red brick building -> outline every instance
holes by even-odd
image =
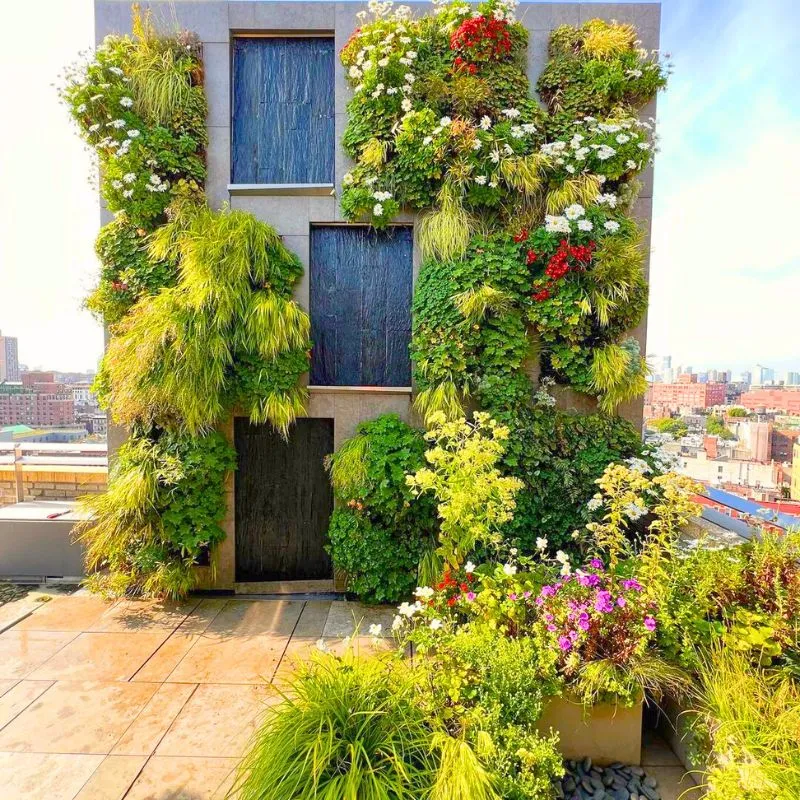
[[[800,387],[759,387],[743,393],[739,400],[739,404],[750,410],[766,409],[783,411],[788,414],[800,414]]]
[[[32,393],[0,393],[0,426],[22,424],[37,426],[66,426],[74,424],[75,420],[74,403],[71,395]]]
[[[676,412],[683,408],[708,408],[725,403],[726,383],[702,383],[681,381],[677,383],[655,383],[650,386],[647,393],[645,403],[662,412]],[[681,378],[696,377],[696,376],[681,376]]]

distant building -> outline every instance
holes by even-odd
[[[800,387],[755,387],[748,391],[743,393],[739,400],[739,404],[750,410],[774,410],[789,414],[800,414]]]
[[[21,424],[35,426],[45,426],[60,427],[73,425],[75,421],[74,403],[71,395],[57,394],[44,394],[32,392],[0,392],[0,426],[16,425]]]
[[[91,389],[91,383],[79,383],[71,384],[67,387],[72,393],[74,404],[79,407],[86,406],[92,406],[96,405],[96,398]]]
[[[20,379],[20,374],[18,358],[18,341],[16,337],[2,336],[0,331],[0,383],[5,382],[18,382]]]
[[[800,441],[796,441],[793,446],[793,463],[790,494],[791,499],[800,501]]]
[[[774,384],[775,380],[775,374],[774,369],[769,368],[759,364],[756,364],[753,369],[751,381],[752,385],[760,386]]]
[[[770,463],[758,463],[751,461],[732,460],[717,458],[710,458],[704,450],[694,455],[680,455],[680,472],[694,479],[710,485],[727,485],[778,493],[782,484],[783,473],[778,464]]]
[[[93,414],[91,420],[91,434],[102,436],[106,436],[108,431],[108,424],[107,415],[104,413]]]
[[[748,371],[743,371],[740,375],[739,382],[748,386],[752,384],[752,373]]]
[[[771,459],[777,462],[784,463],[793,462],[793,449],[795,444],[800,438],[800,430],[794,429],[773,429],[770,444],[770,451]],[[800,462],[796,465],[800,468]]]
[[[716,383],[699,383],[695,381],[697,376],[685,373],[680,376],[677,383],[669,383],[651,384],[646,395],[645,403],[651,405],[656,416],[672,413],[685,409],[705,409],[725,403],[726,391],[726,384]]]
[[[789,386],[796,386],[800,385],[800,372],[791,371],[787,371],[784,376],[784,385]]]

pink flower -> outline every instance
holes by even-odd
[[[597,591],[594,607],[596,611],[603,613],[608,613],[612,612],[614,608],[610,592],[606,590]]]
[[[619,596],[616,602],[617,606],[621,607],[625,607],[626,603],[626,599],[622,596]]]
[[[587,631],[590,626],[590,622],[589,615],[585,612],[580,615],[577,623],[578,627],[582,630]]]
[[[473,592],[471,591],[466,594],[466,599],[471,602],[475,600],[476,596],[477,595]]]
[[[604,566],[603,561],[598,558],[593,558],[589,563],[594,569],[599,570],[603,570]]]
[[[646,616],[644,620],[644,626],[647,630],[651,632],[656,629],[656,622],[654,618],[650,616]]]
[[[558,640],[559,647],[562,651],[566,651],[572,648],[572,641],[566,636],[561,636]]]
[[[515,593],[510,593],[508,596],[510,600],[514,601],[517,600],[517,594]]]
[[[627,579],[622,582],[623,588],[627,590],[642,591],[643,587],[641,585],[637,580],[633,579]]]
[[[557,629],[556,625],[555,625],[551,623],[547,625],[547,630],[550,632],[555,632]]]

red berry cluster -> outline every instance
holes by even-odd
[[[471,60],[499,60],[510,52],[512,44],[508,23],[503,20],[488,19],[483,16],[466,18],[451,36],[450,43],[450,49],[454,51],[464,51],[468,53]]]
[[[543,286],[538,281],[535,286],[542,286],[532,296],[534,301],[540,302],[549,298],[556,284],[570,271],[583,271],[591,261],[596,245],[594,241],[590,241],[587,245],[570,245],[566,240],[562,239],[556,252],[549,259],[544,271],[547,280]],[[532,250],[527,250],[526,261],[528,265],[532,264],[539,256]]]

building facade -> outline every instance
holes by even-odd
[[[16,337],[2,336],[0,331],[0,383],[7,382],[18,382],[20,379],[20,374],[18,356],[18,341]]]
[[[74,404],[71,395],[57,394],[47,394],[28,392],[18,392],[16,393],[0,393],[0,425],[15,425],[22,424],[36,426],[68,426],[75,424]]]
[[[678,411],[682,409],[705,409],[724,404],[726,397],[726,383],[700,383],[696,381],[697,376],[684,373],[679,381],[675,383],[654,383],[649,386],[646,396],[645,403],[653,408],[653,416],[660,416]]]
[[[786,387],[759,387],[743,393],[739,400],[739,404],[751,411],[761,411],[770,410],[779,411],[791,415],[800,414],[800,388]]]
[[[360,2],[234,2],[199,0],[192,2],[142,2],[142,10],[152,8],[153,20],[196,32],[203,44],[205,87],[208,101],[207,200],[213,209],[228,203],[274,226],[287,247],[299,255],[305,272],[295,299],[311,314],[312,340],[327,343],[311,356],[308,418],[298,421],[280,458],[285,466],[293,457],[292,448],[301,440],[324,455],[352,435],[358,423],[391,411],[411,422],[412,383],[409,350],[411,297],[421,257],[415,234],[416,214],[401,215],[384,233],[344,221],[335,193],[352,165],[340,144],[347,120],[346,105],[352,95],[337,55],[359,25]],[[656,4],[521,3],[517,16],[529,32],[528,75],[534,85],[546,63],[550,33],[561,24],[579,25],[598,16],[636,25],[643,48],[659,48],[660,6]],[[252,521],[247,518],[250,453],[269,451],[277,459],[278,443],[270,444],[268,432],[238,417],[223,428],[240,453],[239,469],[229,482],[229,514],[223,524],[228,537],[220,548],[216,587],[230,587],[260,578],[241,569],[243,553],[236,534]],[[308,114],[281,128],[277,114],[263,113],[264,107],[279,109],[275,81],[292,75],[303,84]],[[129,0],[95,0],[95,30],[98,44],[107,34],[131,32]],[[645,229],[648,250],[652,200],[652,167],[645,172],[633,212]],[[583,396],[566,394],[559,401],[582,412],[594,406]],[[642,401],[634,401],[621,408],[622,414],[641,426]],[[332,274],[359,293],[330,291]],[[645,353],[646,320],[633,332]],[[370,347],[382,353],[380,369],[365,355]],[[429,3],[408,3],[413,11],[428,12]],[[654,103],[643,110],[643,117],[656,116]],[[120,437],[110,426],[109,447]],[[331,579],[316,582],[313,588],[326,588]],[[256,476],[263,492],[264,475]]]

